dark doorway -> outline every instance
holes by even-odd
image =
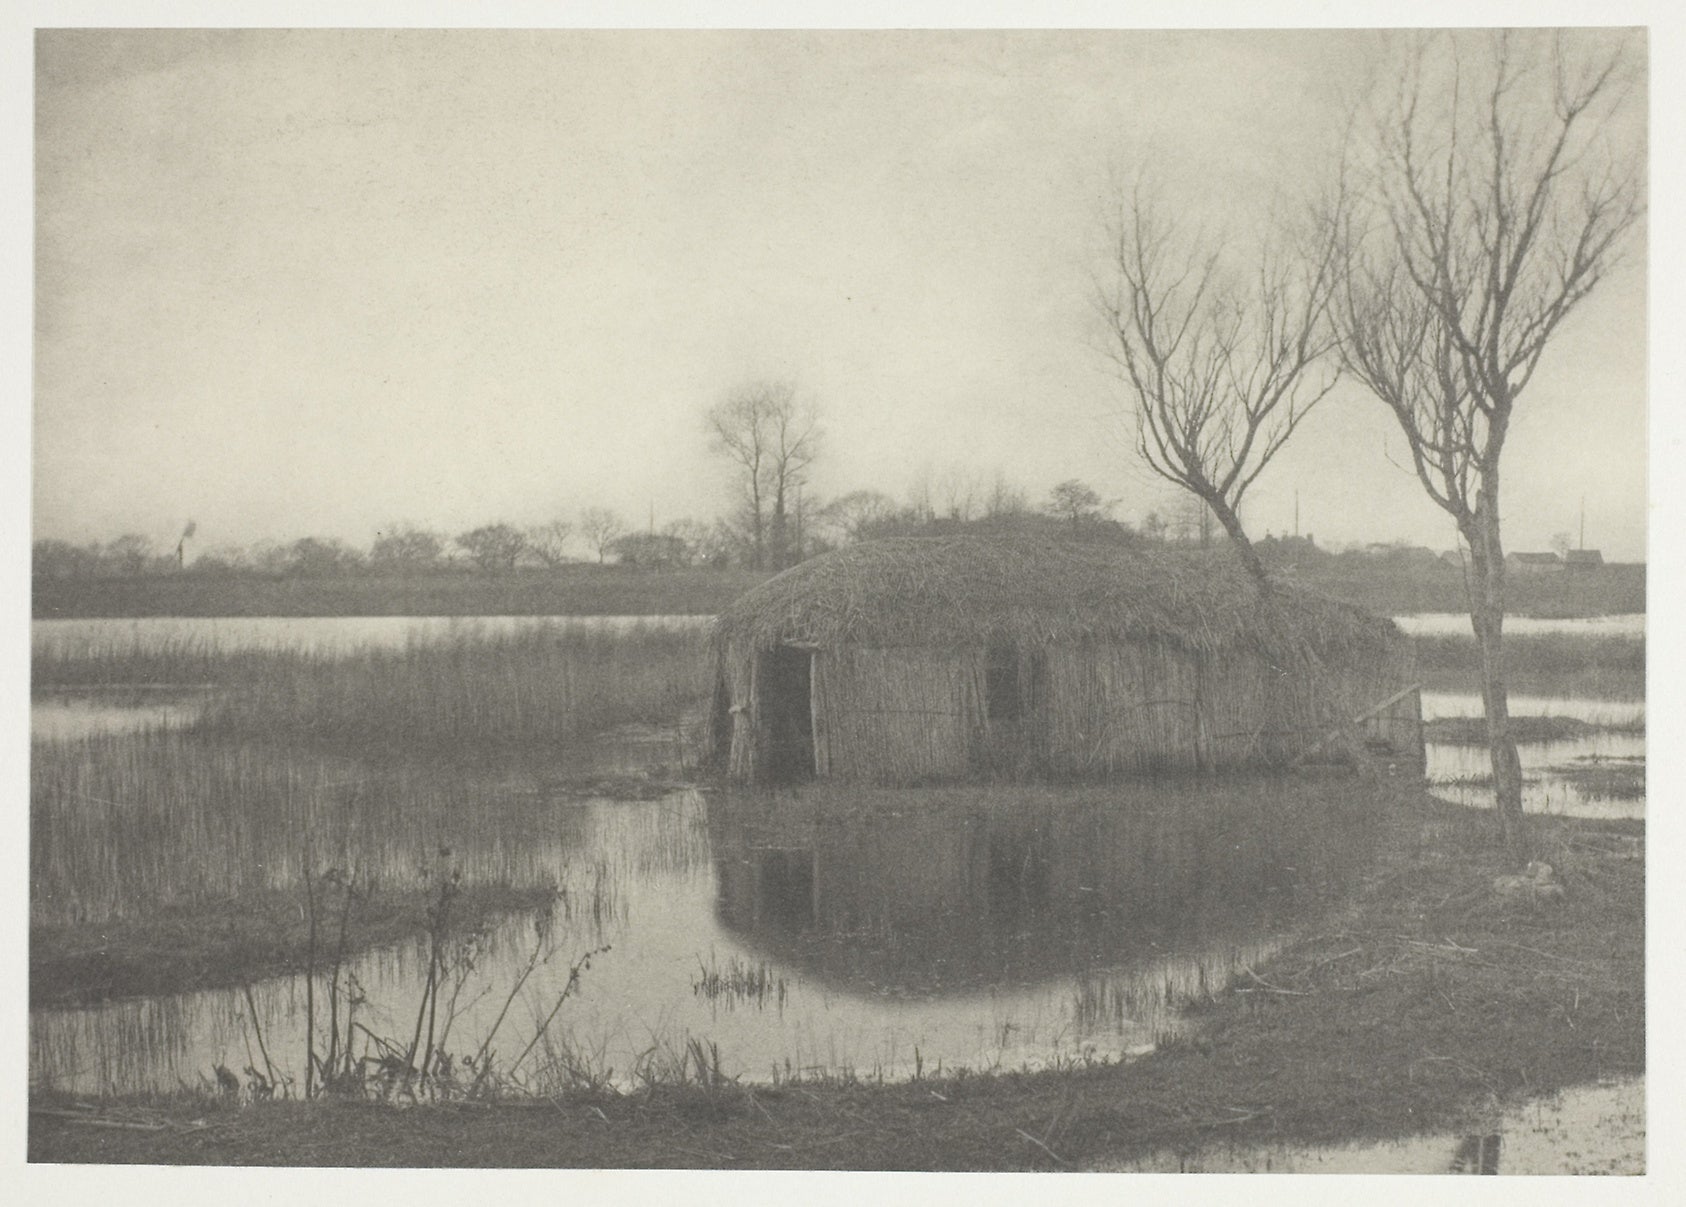
[[[812,779],[815,773],[815,758],[811,699],[812,679],[812,654],[806,651],[780,645],[760,657],[759,707],[764,721],[768,745],[764,779],[771,783],[782,784]]]

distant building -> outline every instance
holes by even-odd
[[[1438,556],[1431,550],[1422,546],[1415,546],[1396,541],[1394,542],[1376,542],[1365,545],[1362,551],[1366,557],[1400,563],[1421,564],[1432,563]]]
[[[1519,553],[1508,554],[1505,559],[1507,568],[1512,571],[1525,574],[1557,572],[1562,569],[1563,563],[1555,552],[1532,553]]]
[[[1600,550],[1595,549],[1567,550],[1563,555],[1563,561],[1566,569],[1585,571],[1596,570],[1602,567],[1604,563]]]

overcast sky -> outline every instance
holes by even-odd
[[[1199,200],[1252,213],[1322,172],[1342,108],[1388,37],[1370,32],[869,33],[56,31],[38,37],[34,535],[83,541],[138,530],[165,545],[193,518],[202,546],[331,534],[362,544],[392,520],[457,531],[495,519],[527,524],[603,503],[636,520],[714,516],[728,504],[725,467],[709,454],[701,414],[738,382],[788,376],[823,412],[828,439],[813,487],[822,496],[867,486],[901,497],[919,474],[1000,470],[1039,497],[1064,477],[1088,480],[1132,520],[1166,498],[1131,463],[1120,391],[1090,304],[1109,180],[1143,167]],[[1587,544],[1626,561],[1644,556],[1646,509],[1645,276],[1642,236],[1631,259],[1567,324],[1519,407],[1505,477],[1507,546],[1530,550],[1577,526],[1584,495]],[[1246,515],[1255,536],[1299,525],[1324,543],[1402,539],[1450,548],[1453,530],[1404,468],[1405,453],[1379,403],[1343,387],[1258,484]]]

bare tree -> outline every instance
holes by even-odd
[[[1101,519],[1109,508],[1099,494],[1086,484],[1076,479],[1069,479],[1058,484],[1051,490],[1046,509],[1049,514],[1070,522],[1074,531],[1082,528],[1084,524]]]
[[[741,386],[708,412],[707,423],[716,449],[730,458],[737,466],[755,568],[783,568],[791,562],[790,509],[819,450],[822,436],[815,411],[799,402],[794,385],[783,381],[758,381]]]
[[[821,525],[836,537],[849,542],[857,542],[869,538],[875,529],[894,517],[898,509],[894,500],[882,492],[870,489],[861,489],[850,492],[831,501],[818,510]]]
[[[1024,490],[1009,480],[1002,469],[997,468],[990,480],[988,491],[983,503],[983,517],[993,520],[1013,520],[1025,516],[1030,510],[1028,499]]]
[[[627,530],[626,524],[618,514],[607,508],[586,508],[580,515],[579,527],[582,534],[597,552],[599,563],[603,563],[607,552]]]
[[[370,551],[369,560],[373,566],[394,568],[406,572],[428,569],[437,566],[445,551],[445,542],[437,533],[401,524],[394,524],[377,534]]]
[[[1138,187],[1123,204],[1112,234],[1112,284],[1100,301],[1114,338],[1113,354],[1132,396],[1136,451],[1153,472],[1198,497],[1229,535],[1249,572],[1261,586],[1269,585],[1266,573],[1244,530],[1239,511],[1246,492],[1314,406],[1331,391],[1336,375],[1325,359],[1331,342],[1326,316],[1335,275],[1332,237],[1296,238],[1284,230],[1260,251],[1249,272],[1239,272],[1224,259],[1225,239],[1214,240],[1215,251],[1204,251],[1187,231],[1161,213]]]
[[[678,565],[691,566],[704,557],[711,540],[711,530],[708,525],[687,517],[683,517],[666,523],[661,534],[671,542],[671,556]]]
[[[458,536],[454,540],[483,570],[513,570],[528,546],[524,533],[505,523],[484,526]]]
[[[940,518],[965,523],[975,518],[978,498],[984,493],[983,480],[977,470],[964,465],[949,463],[936,471],[931,481],[939,505],[937,510]]]
[[[1515,405],[1564,319],[1605,277],[1642,212],[1641,159],[1618,145],[1619,117],[1629,93],[1625,48],[1619,45],[1593,58],[1577,54],[1562,35],[1505,32],[1488,36],[1479,54],[1468,54],[1473,38],[1450,34],[1418,45],[1394,95],[1356,146],[1348,171],[1361,205],[1330,225],[1341,232],[1341,285],[1335,306],[1343,364],[1390,409],[1404,435],[1415,473],[1428,496],[1452,517],[1468,550],[1469,606],[1480,651],[1486,720],[1499,818],[1512,853],[1522,853],[1520,766],[1510,731],[1502,649],[1506,575],[1500,523],[1500,467]]]
[[[546,567],[554,569],[568,562],[567,546],[575,526],[568,521],[557,519],[528,528],[524,533],[527,551]]]

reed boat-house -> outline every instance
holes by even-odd
[[[802,562],[743,595],[715,624],[716,681],[710,723],[712,751],[733,782],[783,785],[817,778],[900,784],[991,778],[1102,778],[1115,775],[1289,764],[1329,748],[1331,735],[1353,720],[1373,754],[1420,769],[1423,755],[1420,696],[1410,685],[1409,645],[1392,621],[1287,585],[1261,591],[1230,556],[1125,547],[1110,543],[1009,540],[969,537],[900,537],[858,544]]]

